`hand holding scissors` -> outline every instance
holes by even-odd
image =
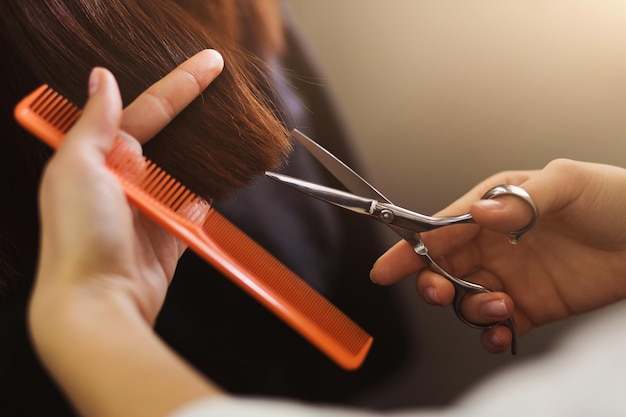
[[[485,292],[491,292],[491,290],[483,286],[454,276],[441,267],[431,256],[421,237],[420,233],[446,226],[473,222],[472,216],[468,213],[456,216],[434,217],[419,214],[395,205],[346,165],[329,152],[298,131],[293,131],[293,136],[303,145],[349,190],[357,194],[342,191],[275,173],[265,173],[269,177],[307,194],[327,202],[375,219],[384,223],[410,244],[414,251],[425,259],[434,271],[442,275],[452,283],[455,291],[453,305],[455,313],[460,320],[471,327],[486,329],[499,325],[504,325],[510,329],[512,336],[511,351],[516,354],[517,348],[515,323],[511,317],[502,322],[479,324],[466,319],[461,310],[461,302],[469,294]],[[490,189],[482,198],[489,199],[504,195],[512,195],[522,199],[529,205],[533,213],[532,221],[525,228],[509,233],[510,243],[518,244],[520,236],[532,228],[537,218],[537,209],[530,195],[520,187],[505,184]]]

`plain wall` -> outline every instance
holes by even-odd
[[[454,200],[482,179],[504,169],[539,169],[552,159],[564,157],[626,166],[626,2],[619,0],[473,0],[287,0],[329,76],[321,82],[333,88],[360,145],[366,165],[368,179],[397,204],[425,213],[434,213]],[[414,314],[424,348],[416,365],[379,397],[373,395],[363,402],[381,405],[448,402],[492,369],[543,350],[562,327],[559,323],[521,337],[519,358],[486,354],[479,345],[477,331],[459,324],[451,310],[427,306],[414,295],[412,278],[403,283],[408,296],[407,314]]]

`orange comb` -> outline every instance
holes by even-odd
[[[372,337],[303,280],[211,207],[210,203],[193,193],[158,166],[133,150],[124,142],[118,139],[107,156],[107,166],[117,175],[130,201],[144,213],[187,245],[192,250],[255,298],[343,368],[352,370],[358,368],[364,360],[373,341]],[[81,114],[81,110],[47,85],[43,85],[21,101],[15,108],[15,118],[27,130],[54,148],[58,147],[67,132]]]

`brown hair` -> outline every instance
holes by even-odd
[[[17,268],[4,256],[8,251],[22,260],[18,263],[30,271],[36,255],[37,235],[36,220],[36,188],[42,166],[49,152],[15,125],[11,119],[11,107],[38,84],[48,83],[79,106],[86,100],[86,79],[93,66],[105,66],[116,75],[125,104],[129,103],[145,89],[198,51],[210,47],[220,50],[225,60],[225,69],[215,82],[166,128],[143,147],[145,154],[195,192],[206,197],[222,197],[233,188],[246,185],[258,174],[279,164],[289,150],[288,134],[278,117],[278,111],[262,93],[267,90],[263,64],[250,53],[262,54],[280,45],[274,33],[268,25],[253,38],[249,34],[251,27],[246,21],[254,22],[266,15],[268,5],[277,6],[273,0],[248,1],[243,0],[1,0],[0,5],[0,43],[4,56],[0,68],[0,126],[3,130],[0,148],[3,170],[0,184],[3,201],[11,200],[17,209],[2,205],[0,231],[0,293],[4,274]],[[255,39],[246,52],[235,44]],[[25,259],[21,253],[33,254]]]
[[[282,53],[285,48],[285,40],[283,34],[283,27],[279,4],[280,0],[176,0],[176,2],[188,12],[197,18],[203,25],[212,28],[211,32],[244,47],[258,56],[263,57]]]

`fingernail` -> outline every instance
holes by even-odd
[[[425,291],[425,298],[428,303],[436,305],[439,305],[440,303],[437,291],[435,287],[427,287]]]
[[[503,339],[502,341],[500,337],[499,338],[497,332],[492,332],[491,336],[490,336],[489,340],[492,346],[498,348],[502,348],[504,345]]]
[[[88,90],[89,96],[91,96],[97,92],[100,85],[100,79],[101,75],[97,68],[93,68],[90,74],[88,85]]]
[[[476,203],[474,204],[484,209],[491,210],[501,210],[505,207],[504,204],[496,199],[485,199],[474,202]]]
[[[224,65],[224,61],[223,57],[219,51],[212,49],[210,50],[213,55],[213,59],[215,64],[221,66],[223,66]]]
[[[206,49],[206,50],[199,52],[210,55],[210,59],[206,61],[206,65],[205,70],[212,70],[217,68],[221,70],[224,66],[224,60],[222,55],[217,50],[211,49]]]
[[[495,318],[499,319],[504,318],[509,316],[509,313],[506,304],[503,300],[492,300],[482,305],[481,309],[483,314],[484,314],[489,318]]]

